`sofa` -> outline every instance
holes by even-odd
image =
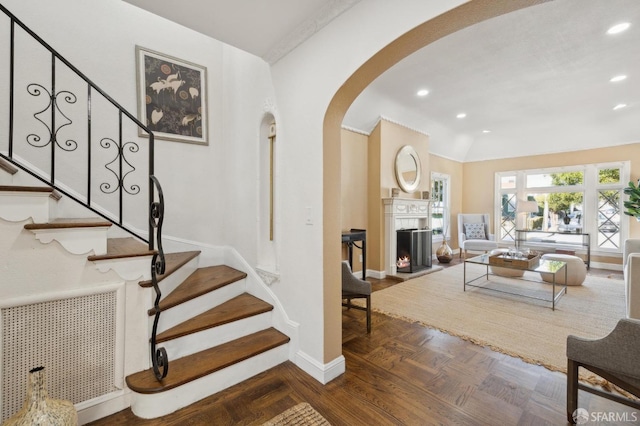
[[[623,270],[625,286],[626,306],[626,314],[628,318],[640,319],[640,239],[627,239],[624,244],[623,257]]]

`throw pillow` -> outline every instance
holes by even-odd
[[[467,239],[486,239],[485,228],[485,223],[465,223],[464,226],[465,234]]]

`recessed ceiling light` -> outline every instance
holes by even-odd
[[[491,133],[491,130],[486,129],[481,132],[486,134],[488,133]]]
[[[624,104],[619,104],[615,106],[614,106],[613,110],[618,110],[626,107],[628,105]]]
[[[616,25],[615,25],[610,28],[607,30],[607,34],[616,34],[624,31],[630,27],[630,23],[621,23]]]
[[[429,90],[425,89],[422,89],[417,92],[417,96],[419,96],[423,97],[429,94]]]
[[[466,113],[458,113],[456,117],[460,119],[461,119],[466,117]]]
[[[617,75],[619,76],[612,77],[610,80],[610,82],[617,82],[625,80],[628,77],[625,75]]]

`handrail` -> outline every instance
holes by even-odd
[[[0,8],[10,19],[10,71],[9,144],[8,155],[0,154],[4,158],[27,172],[39,180],[55,188],[65,195],[89,209],[145,242],[147,242],[150,250],[154,249],[152,241],[140,235],[135,231],[124,226],[121,213],[118,221],[114,221],[104,214],[90,205],[90,189],[85,203],[73,194],[55,184],[55,164],[53,160],[55,156],[55,147],[57,143],[57,131],[71,123],[63,123],[60,127],[55,128],[56,110],[64,117],[68,119],[60,110],[57,97],[64,94],[67,103],[75,103],[77,97],[72,93],[65,91],[55,92],[55,59],[66,65],[69,69],[88,84],[88,128],[90,134],[91,128],[91,95],[93,89],[115,107],[119,113],[120,126],[122,123],[122,115],[126,116],[133,123],[149,135],[149,174],[153,175],[153,157],[154,135],[148,128],[74,66],[2,5],[0,3]],[[46,109],[34,114],[35,118],[45,125],[38,115],[49,109],[51,114],[50,140],[45,146],[51,143],[52,159],[52,168],[49,181],[13,160],[14,146],[14,109],[15,95],[14,90],[15,78],[14,74],[15,60],[15,26],[16,24],[52,54],[51,67],[52,89],[50,94],[44,86],[37,84],[30,84],[27,89],[34,96],[39,96],[46,91],[50,98],[50,102]],[[118,146],[120,161],[124,156],[124,145],[134,143],[130,142],[123,144],[121,130]],[[126,175],[118,177],[118,189],[122,192]],[[103,139],[102,143],[108,144],[116,141]],[[148,230],[150,239],[154,229],[149,226]],[[32,134],[28,136],[34,136],[39,139],[37,135]],[[91,137],[89,133],[88,138],[90,143]],[[149,198],[154,198],[152,193]],[[152,185],[149,191],[153,191]],[[89,142],[88,147],[92,147]]]
[[[159,305],[161,295],[156,275],[165,273],[165,260],[161,237],[164,214],[164,196],[154,169],[154,133],[149,129],[17,18],[0,3],[0,10],[9,17],[9,104],[8,143],[7,154],[0,152],[0,156],[33,177],[46,184],[137,238],[147,243],[149,250],[154,252],[151,264],[151,277],[156,296],[154,304],[155,316],[151,339],[151,358],[156,379],[162,380],[168,372],[168,360],[165,348],[156,348],[156,337],[157,325],[161,311]],[[31,115],[48,130],[48,141],[34,131],[27,134],[26,143],[34,148],[50,148],[50,169],[47,177],[47,172],[36,167],[31,168],[15,157],[15,121],[15,104],[18,94],[15,89],[16,79],[16,25],[50,53],[50,86],[36,82],[31,83],[26,86],[26,94],[47,100],[47,106]],[[63,103],[68,106],[76,103],[77,97],[73,92],[56,88],[56,66],[58,62],[64,65],[87,85],[87,138],[86,142],[87,156],[86,201],[58,183],[56,176],[57,155],[75,151],[80,145],[76,140],[68,139],[63,142],[58,140],[58,131],[73,124],[72,120],[63,110]],[[98,145],[105,150],[116,148],[115,157],[103,167],[113,174],[117,184],[113,185],[105,181],[97,186],[104,195],[118,194],[118,214],[107,214],[92,206],[92,191],[94,184],[92,180],[93,160],[92,126],[93,122],[92,112],[93,100],[96,93],[118,110],[117,139],[103,136]],[[125,180],[136,169],[125,153],[136,154],[140,146],[134,141],[125,141],[123,119],[128,119],[136,127],[148,136],[148,234],[146,238],[124,223],[124,195],[137,195],[142,190],[138,184],[125,185]],[[67,161],[66,165],[78,163],[76,159]]]

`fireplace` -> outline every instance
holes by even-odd
[[[430,200],[422,199],[407,199],[396,197],[383,199],[385,214],[384,258],[385,275],[392,276],[397,273],[397,230],[428,230],[430,211]],[[431,239],[431,233],[429,230],[427,238]],[[428,243],[428,249],[431,250],[431,245]]]
[[[398,229],[396,232],[396,262],[397,272],[406,273],[413,273],[432,266],[431,255],[432,241],[430,229]]]

